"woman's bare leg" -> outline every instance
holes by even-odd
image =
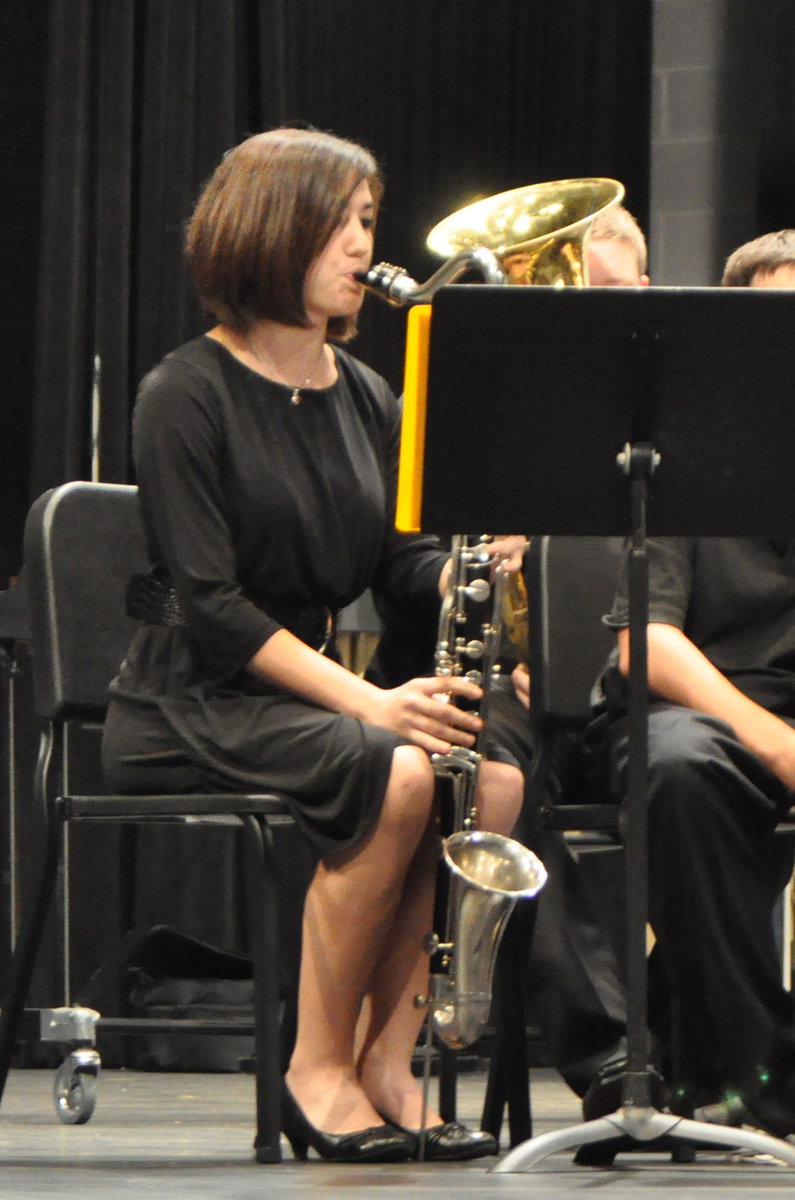
[[[524,778],[519,768],[510,764],[486,760],[480,767],[477,798],[478,828],[492,832],[509,835],[514,827],[519,816],[524,796]]]
[[[373,973],[367,1011],[370,1023],[364,1037],[359,1059],[360,1079],[375,1108],[406,1128],[418,1129],[422,1118],[422,1088],[411,1072],[411,1058],[426,1010],[415,1008],[413,997],[427,993],[429,961],[422,944],[432,922],[436,867],[439,857],[438,836],[433,823],[409,870],[403,896],[396,915],[396,927],[385,942],[386,952]],[[485,761],[479,771],[478,826],[496,832],[508,832],[515,824],[522,801],[523,781],[518,768],[505,764]],[[432,1108],[426,1114],[427,1125],[434,1125],[442,1119]]]
[[[417,747],[401,746],[395,752],[392,771],[379,820],[366,839],[349,853],[319,864],[307,894],[304,915],[296,1042],[286,1081],[309,1122],[328,1133],[347,1133],[381,1123],[382,1119],[360,1086],[353,1057],[356,1025],[363,997],[368,989],[375,963],[392,952],[386,943],[396,929],[404,930],[408,922],[397,910],[405,895],[405,882],[410,873],[422,893],[432,893],[433,861],[425,848],[436,782],[427,755]],[[405,956],[397,949],[397,962],[403,962]]]
[[[429,978],[429,958],[423,942],[432,928],[435,887],[439,856],[438,824],[433,820],[410,868],[392,932],[386,940],[384,954],[375,965],[363,1015],[367,1020],[358,1061],[359,1075],[364,1089],[376,1109],[390,1119],[407,1128],[419,1128],[421,1115],[421,1088],[411,1071],[411,1060],[426,1010],[414,1003],[415,997],[427,994]],[[441,1119],[434,1110],[428,1110],[428,1124],[437,1124]]]

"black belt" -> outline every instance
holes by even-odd
[[[126,612],[132,618],[147,624],[177,627],[185,627],[187,623],[185,611],[175,589],[168,579],[161,576],[137,574],[131,577],[126,590]],[[321,652],[325,650],[334,637],[337,613],[325,606],[286,606],[282,603],[269,605],[265,612],[306,644]]]
[[[182,627],[186,626],[187,622],[183,607],[175,590],[168,580],[154,575],[137,574],[132,576],[127,586],[125,597],[125,604],[127,615],[146,624]]]

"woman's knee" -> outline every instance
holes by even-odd
[[[436,786],[436,776],[428,755],[417,746],[398,746],[393,756],[392,767],[383,804],[380,822],[382,826],[393,824],[397,830],[422,832],[428,824],[434,811]]]

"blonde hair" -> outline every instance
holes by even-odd
[[[634,251],[637,259],[639,275],[645,275],[647,270],[648,254],[645,236],[633,215],[623,205],[611,205],[594,219],[590,232],[590,240],[615,240],[628,244]]]

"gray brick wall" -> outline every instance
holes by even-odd
[[[650,222],[649,229],[652,280],[659,285],[711,285],[719,280],[725,258],[738,244],[756,235],[761,143],[771,111],[777,0],[654,0]]]

